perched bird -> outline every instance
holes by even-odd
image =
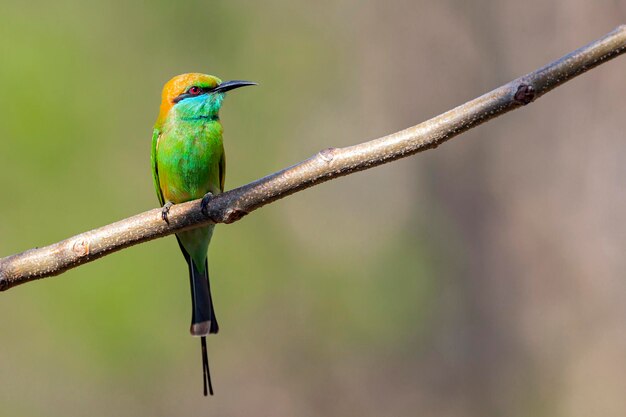
[[[153,132],[151,158],[154,186],[161,205],[163,220],[167,222],[171,205],[201,198],[204,210],[211,196],[224,192],[225,158],[219,112],[226,92],[233,89],[256,84],[248,81],[233,81],[223,82],[214,76],[196,73],[177,75],[164,85],[160,110]],[[192,300],[192,316],[190,332],[194,336],[200,336],[202,349],[204,396],[208,390],[213,395],[206,348],[206,336],[218,332],[219,328],[214,311],[210,290],[207,257],[207,251],[215,225],[211,225],[175,234],[179,245],[188,265]]]

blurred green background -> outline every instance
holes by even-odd
[[[626,214],[624,111],[626,107],[626,58],[619,58],[553,92],[536,103],[469,132],[434,151],[325,184],[273,204],[230,226],[218,226],[209,253],[220,334],[208,340],[216,397],[202,398],[199,342],[188,335],[190,308],[187,269],[173,237],[136,246],[56,277],[21,286],[0,295],[0,416],[171,416],[175,415],[266,416],[622,416],[626,414]],[[108,2],[4,0],[0,6],[0,257],[41,246],[158,206],[150,174],[150,141],[163,83],[175,74],[195,71],[260,82],[260,87],[229,94],[222,113],[228,162],[226,187],[231,189],[301,160],[326,147],[353,144],[416,124],[548,62],[596,38],[626,20],[626,5],[617,1],[426,1]]]

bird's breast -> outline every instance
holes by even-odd
[[[157,143],[157,167],[160,185],[164,200],[179,203],[199,198],[210,192],[217,194],[221,192],[219,167],[221,158],[223,158],[222,129],[220,121],[210,121],[202,123],[189,123],[177,124],[165,129]]]

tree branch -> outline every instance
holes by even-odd
[[[25,282],[56,275],[124,248],[181,231],[213,223],[232,223],[250,212],[296,192],[332,179],[370,168],[430,149],[480,124],[531,102],[580,74],[626,52],[626,25],[622,25],[603,37],[533,72],[519,78],[469,102],[420,124],[390,135],[360,144],[343,148],[329,148],[302,162],[251,183],[216,196],[208,205],[208,218],[200,211],[200,199],[173,206],[169,214],[169,225],[161,219],[161,209],[154,209],[97,229],[86,232],[46,247],[33,249],[0,259],[0,287],[2,291]]]

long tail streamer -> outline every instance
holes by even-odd
[[[207,396],[207,386],[209,395],[214,395],[213,390],[210,373],[208,358],[206,343],[206,339],[203,335],[201,338],[202,353],[203,367],[203,376],[204,396]]]

